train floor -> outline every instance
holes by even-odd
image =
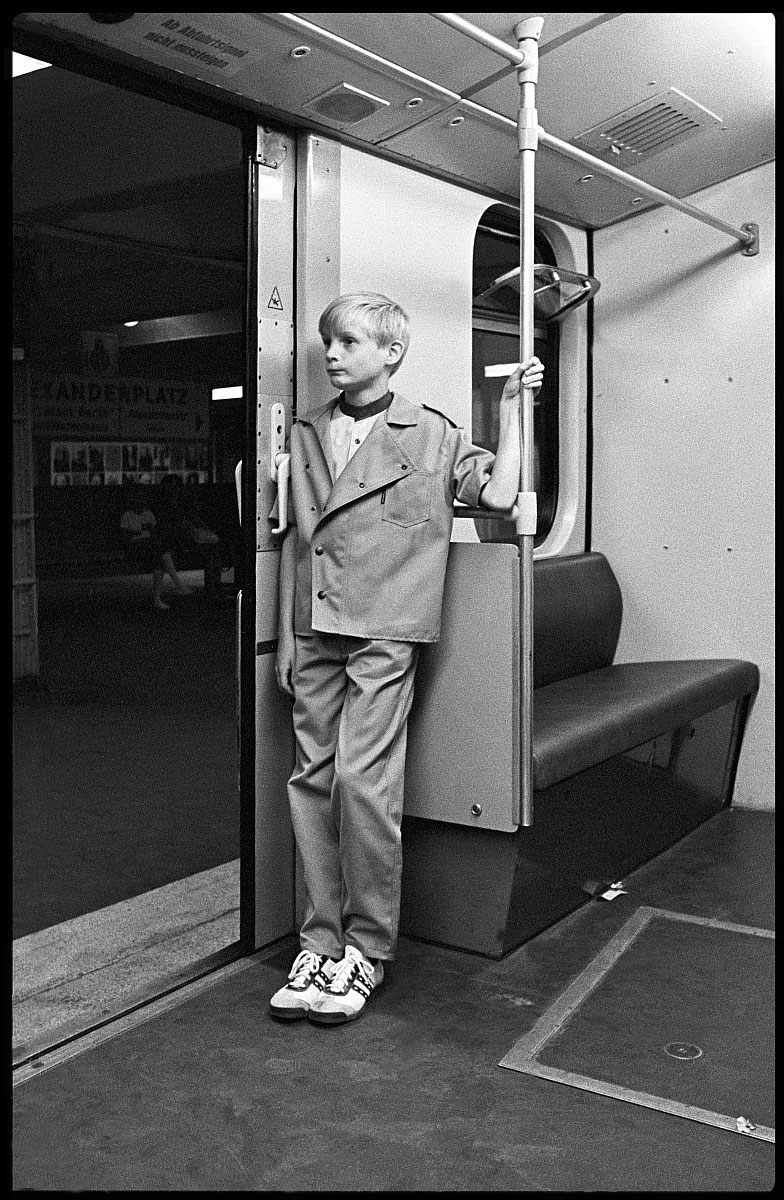
[[[743,1131],[726,1129],[498,1065],[640,909],[649,907],[759,931],[773,930],[773,813],[727,809],[623,881],[627,892],[610,901],[593,900],[499,962],[402,938],[397,959],[360,1020],[343,1026],[280,1025],[267,1017],[268,996],[282,983],[296,947],[293,938],[244,958],[18,1071],[14,1094],[14,1190],[353,1191],[646,1191],[747,1192],[772,1190],[774,1146]],[[642,988],[662,1001],[606,1011],[604,1041],[622,1077],[648,1035],[650,1010],[673,1015],[666,1037],[709,1045],[728,1025],[726,1012],[746,996],[737,1016],[748,1043],[739,1061],[705,1054],[700,1068],[718,1074],[732,1117],[759,1120],[760,1075],[772,1090],[772,1061],[749,1014],[772,1008],[773,997],[751,960],[695,952],[693,963],[647,962]],[[677,1084],[694,1066],[671,1058]]]

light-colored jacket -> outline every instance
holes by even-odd
[[[476,506],[483,486],[488,482],[495,455],[464,440],[461,430],[439,411],[412,403],[397,395],[333,485],[329,467],[329,429],[334,400],[297,419],[291,430],[291,502],[298,535],[294,629],[299,634],[326,632],[369,638],[431,642],[439,639],[442,597],[453,517],[453,500]]]

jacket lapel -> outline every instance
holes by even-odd
[[[340,507],[380,490],[397,480],[416,471],[417,465],[402,445],[396,427],[416,425],[418,421],[418,408],[396,393],[382,420],[378,420],[362,445],[335,482],[324,513],[324,519]]]
[[[382,420],[377,421],[371,432],[331,488],[320,522],[341,507],[367,496],[416,471],[417,464],[403,447],[395,428],[418,424],[418,408],[396,393]],[[326,469],[332,458],[330,439],[330,422],[335,402],[327,402],[300,421],[311,426],[316,433]]]

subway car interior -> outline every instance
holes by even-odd
[[[774,692],[773,612],[774,14],[720,13],[17,13],[12,23],[13,369],[13,852],[11,1189],[23,1191],[769,1191],[774,1183]],[[454,506],[439,640],[422,645],[408,730],[398,953],[362,1019],[340,1027],[270,1020],[269,997],[286,982],[308,898],[286,796],[295,756],[291,699],[276,685],[281,551],[287,527],[291,424],[336,396],[325,369],[318,317],[334,297],[359,291],[392,296],[411,316],[412,342],[392,389],[445,415],[473,444],[496,450],[501,388],[516,364],[535,352],[546,368],[541,392],[522,392],[520,488],[512,511]],[[150,556],[150,527],[177,535]]]

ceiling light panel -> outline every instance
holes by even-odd
[[[313,113],[315,119],[322,119],[348,128],[391,106],[389,101],[343,82],[303,105],[303,110]]]
[[[242,333],[242,308],[229,308],[139,321],[131,328],[121,327],[116,330],[121,347],[137,346],[200,338]]]

